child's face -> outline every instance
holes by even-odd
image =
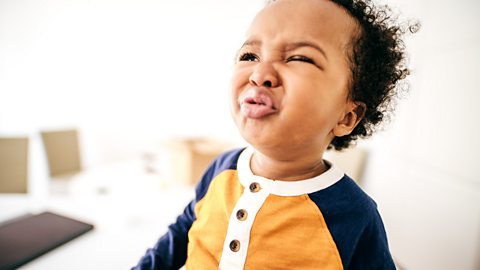
[[[303,155],[313,151],[321,154],[335,136],[342,136],[348,134],[356,123],[350,123],[355,105],[348,97],[348,87],[351,76],[347,55],[352,36],[356,28],[354,21],[347,13],[335,4],[327,0],[280,0],[269,5],[257,15],[248,31],[246,41],[239,51],[232,78],[232,115],[243,137],[259,151],[281,149],[291,155]]]

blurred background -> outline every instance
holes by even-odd
[[[265,2],[260,0],[155,1],[151,0],[0,0],[0,147],[8,148],[8,139],[24,139],[19,149],[27,159],[25,187],[0,194],[0,218],[8,219],[24,211],[40,211],[48,209],[93,223],[97,227],[93,232],[24,266],[28,269],[78,269],[91,268],[118,269],[131,267],[166,229],[193,194],[191,182],[213,156],[226,149],[245,145],[231,120],[228,102],[230,76],[236,50],[240,47],[248,24]],[[384,2],[401,11],[401,20],[418,19],[422,25],[421,32],[405,37],[413,73],[409,78],[410,90],[399,103],[395,116],[385,130],[358,144],[361,154],[341,156],[330,153],[332,159],[344,159],[346,170],[353,163],[361,185],[377,202],[386,227],[393,255],[403,269],[453,269],[480,270],[480,178],[474,170],[480,163],[480,144],[477,134],[480,114],[478,84],[480,61],[479,1],[472,0],[447,1],[443,0],[389,0]],[[64,132],[72,136],[49,152],[48,134]],[[71,167],[56,174],[52,166],[56,155],[59,160],[76,159]],[[10,170],[11,156],[0,153],[0,172]],[[83,264],[71,265],[78,254],[87,258]],[[64,149],[74,150],[67,154],[51,154]]]

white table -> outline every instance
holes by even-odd
[[[129,269],[136,264],[148,247],[152,247],[156,241],[166,230],[168,225],[174,221],[177,215],[181,213],[186,204],[193,198],[194,192],[193,188],[161,181],[159,175],[149,174],[144,171],[140,163],[130,162],[88,171],[80,174],[65,182],[53,182],[53,193],[43,198],[37,198],[27,195],[0,195],[0,221],[28,212],[38,212],[47,210],[93,224],[95,229],[55,249],[20,268],[24,270],[33,269],[37,270],[48,269]]]

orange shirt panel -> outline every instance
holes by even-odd
[[[194,222],[188,234],[189,240],[186,266],[188,270],[203,269],[217,269],[220,260],[227,231],[230,216],[236,203],[243,192],[243,188],[238,180],[237,170],[226,170],[215,177],[212,181],[205,196],[195,205],[195,213],[197,218]]]
[[[343,268],[340,256],[334,241],[327,227],[322,214],[314,202],[306,195],[287,197],[283,197],[275,195],[269,195],[256,217],[251,232],[247,257],[244,269],[265,269],[265,265],[270,269],[298,269],[307,270],[311,269],[334,270],[339,270]]]

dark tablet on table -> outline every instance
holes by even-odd
[[[4,223],[0,225],[0,270],[14,269],[75,238],[93,229],[93,225],[60,215],[49,212],[32,215],[26,215]]]

